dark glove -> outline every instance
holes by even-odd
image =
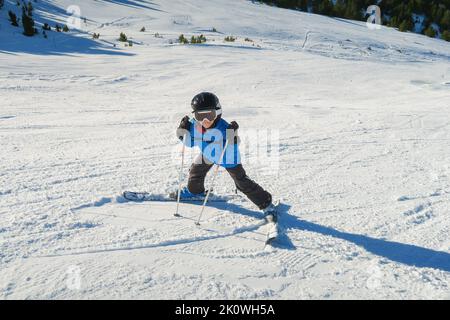
[[[190,132],[190,128],[191,124],[189,121],[189,117],[188,116],[184,116],[186,117],[183,117],[178,128],[177,129],[176,133],[178,138],[182,141],[183,137],[186,132]]]
[[[228,129],[234,129],[232,130],[237,131],[239,128],[239,126],[237,122],[235,121],[233,121],[229,124]]]
[[[232,121],[227,128],[227,140],[231,142],[231,140],[234,144],[238,144],[240,143],[240,139],[237,133],[237,131],[239,128],[239,126],[237,122],[236,121]]]

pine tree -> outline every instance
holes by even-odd
[[[423,0],[415,0],[414,4],[416,5],[414,7],[415,11],[420,12],[424,12],[425,6]]]
[[[362,16],[361,14],[360,7],[359,9],[355,0],[349,0],[346,9],[345,14],[345,18],[357,20],[361,20]]]
[[[294,0],[279,0],[277,4],[279,7],[284,8],[295,8],[296,6],[296,1]]]
[[[299,0],[298,3],[299,1],[298,5],[300,9],[301,10],[305,12],[309,11],[308,10],[308,0]]]
[[[389,26],[398,28],[404,31],[413,30],[414,26],[414,22],[412,18],[413,14],[425,16],[426,26],[430,23],[435,23],[442,33],[446,30],[450,32],[450,0],[354,0],[259,0],[262,2],[280,7],[305,11],[311,9],[313,13],[317,13],[330,16],[334,16],[357,20],[366,20],[365,12],[368,6],[374,4],[380,7],[382,15],[388,19],[382,22]]]
[[[450,30],[450,10],[446,10],[440,22],[440,26],[442,30]]]
[[[442,39],[447,40],[445,41],[450,41],[450,31],[446,30],[442,33]]]
[[[440,22],[443,17],[445,12],[444,13],[444,9],[440,6],[438,4],[436,14],[433,18],[433,22],[438,23]]]
[[[332,2],[330,1],[332,0],[322,0],[318,5],[317,9],[317,13],[330,16],[331,15],[333,15],[334,7]]]
[[[345,18],[346,6],[346,1],[344,0],[336,0],[336,3],[334,7],[334,12],[335,16],[343,18],[344,16]]]
[[[27,12],[29,17],[33,17],[32,16],[33,7],[31,2],[28,2],[27,8]]]
[[[24,31],[23,34],[27,36],[34,36],[35,32],[34,23],[34,21],[32,17],[28,16],[27,11],[25,7],[23,7],[22,18],[22,23]]]
[[[428,37],[432,37],[432,38],[436,37],[436,32],[432,26],[431,25],[425,30],[424,34],[428,36]]]
[[[11,25],[18,27],[19,26],[18,23],[16,14],[11,11],[8,12],[10,23],[11,21]]]
[[[406,32],[407,31],[406,20],[405,20],[401,22],[398,28],[398,30],[402,32]]]

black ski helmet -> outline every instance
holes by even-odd
[[[191,106],[193,110],[193,112],[197,111],[210,110],[214,109],[215,110],[221,110],[221,106],[218,98],[215,94],[208,92],[203,92],[198,94],[192,99]]]

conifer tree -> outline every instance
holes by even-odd
[[[15,13],[11,11],[8,12],[10,23],[11,21],[11,25],[18,27],[19,26],[18,24],[17,17]]]
[[[424,32],[424,34],[428,36],[428,37],[432,37],[432,38],[436,37],[436,32],[432,26],[430,25]]]
[[[24,31],[23,34],[27,36],[34,36],[35,32],[34,23],[34,21],[32,17],[28,15],[28,11],[24,6],[22,9],[22,23]]]

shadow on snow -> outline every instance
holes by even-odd
[[[422,268],[431,268],[440,270],[450,272],[450,253],[421,247],[414,245],[374,238],[368,236],[340,231],[333,228],[302,220],[286,211],[280,217],[280,225],[286,229],[294,229],[317,233],[323,235],[350,242],[365,249],[367,251],[375,255],[400,263],[410,266]]]
[[[410,266],[422,268],[431,268],[440,270],[450,272],[450,253],[431,249],[424,248],[419,246],[375,238],[363,235],[340,231],[333,228],[302,220],[296,215],[289,213],[290,206],[286,204],[280,204],[280,209],[279,224],[281,229],[285,231],[281,233],[279,238],[275,246],[283,249],[292,250],[297,249],[288,236],[287,231],[294,229],[311,232],[350,242],[377,256],[383,257],[392,261]],[[83,252],[79,254],[115,251],[120,251],[160,247],[191,243],[235,236],[242,233],[255,231],[260,227],[256,226],[249,226],[236,229],[228,233],[166,241],[160,243],[129,248],[116,248],[103,250]],[[262,214],[252,210],[244,208],[236,204],[228,202],[210,202],[208,206],[224,210],[258,219],[262,219]]]
[[[350,242],[365,249],[367,251],[375,255],[400,263],[410,266],[422,268],[431,268],[440,270],[450,272],[450,253],[426,248],[414,245],[374,238],[368,236],[340,231],[333,228],[302,220],[295,215],[289,213],[290,206],[283,203],[280,207],[281,213],[279,219],[279,226],[286,231],[290,229],[294,229],[316,233],[323,235]],[[217,208],[223,205],[228,205],[227,209],[234,212],[254,217],[261,216],[252,211],[233,204],[217,204]],[[295,249],[295,246],[289,238],[285,231],[280,236],[277,246],[287,249]]]
[[[161,10],[154,7],[156,4],[150,1],[140,0],[101,0],[105,2],[110,2],[110,3],[122,5],[130,7],[141,8],[149,9],[157,11],[161,11]]]
[[[62,55],[69,56],[79,54],[88,54],[126,56],[132,56],[135,54],[121,51],[121,50],[94,40],[76,36],[67,33],[49,34],[49,39],[35,38],[20,39],[19,37],[26,37],[20,33],[14,35],[19,41],[0,41],[0,53],[13,55],[21,53],[39,55]]]
[[[53,17],[59,17],[65,20],[70,16],[64,8],[59,7],[48,1],[42,1],[32,5],[35,6],[33,15],[36,22],[36,28],[41,32],[33,37],[27,37],[22,34],[23,30],[21,23],[19,23],[19,27],[14,27],[7,23],[1,31],[5,33],[6,37],[0,41],[0,53],[7,54],[11,54],[22,53],[40,55],[65,55],[69,56],[72,54],[103,54],[108,55],[131,56],[135,54],[126,52],[114,47],[113,44],[105,41],[90,39],[91,35],[83,31],[57,32],[53,29],[57,23],[62,27],[65,22],[53,20]],[[101,0],[108,2],[129,6],[158,10],[144,4],[154,4],[148,1],[132,0]],[[2,11],[11,10],[21,19],[21,9],[12,1],[6,1],[7,6]],[[52,31],[46,31],[48,37],[46,40],[42,35],[42,26],[45,22],[52,27]]]

